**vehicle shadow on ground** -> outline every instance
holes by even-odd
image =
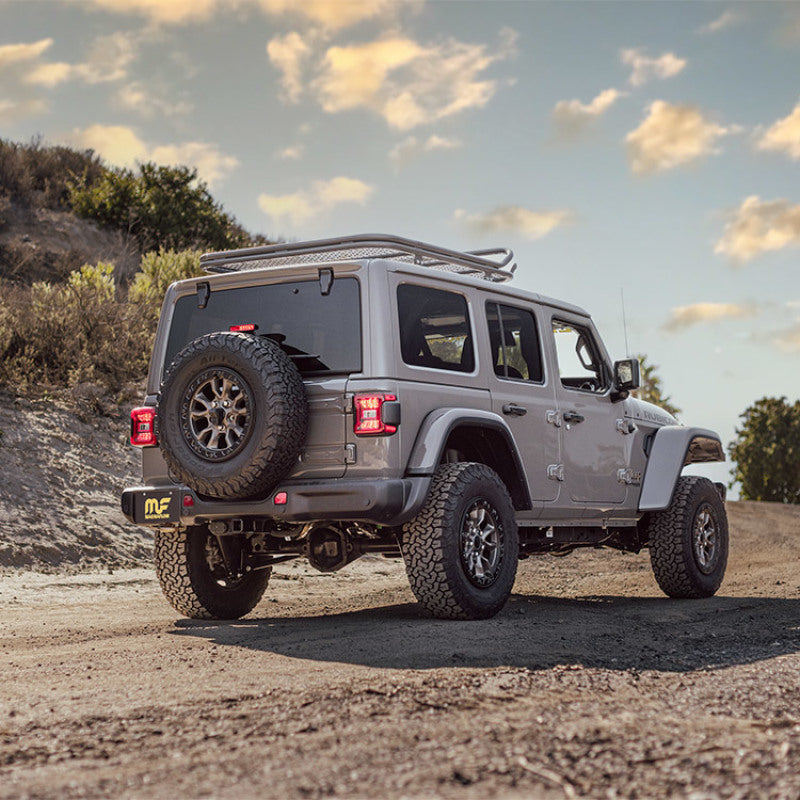
[[[783,654],[800,652],[800,599],[741,597],[717,597],[696,601],[608,596],[593,596],[574,599],[513,595],[502,612],[491,620],[462,622],[429,619],[416,604],[398,604],[333,615],[251,618],[230,622],[178,620],[173,635],[205,638],[220,646],[237,647],[301,659],[400,669],[513,666],[537,670],[570,663],[616,670],[688,671],[750,663]]]

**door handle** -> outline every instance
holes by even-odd
[[[568,423],[577,424],[582,422],[586,419],[584,416],[574,411],[568,411],[563,414],[563,418],[564,422]]]
[[[527,412],[526,408],[518,405],[512,404],[506,404],[502,406],[502,410],[504,414],[509,415],[524,416]]]

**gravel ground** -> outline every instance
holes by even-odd
[[[498,618],[476,622],[444,622],[424,618],[414,603],[399,562],[367,557],[335,575],[322,575],[294,562],[280,566],[263,601],[248,618],[230,624],[180,620],[163,600],[150,570],[116,570],[114,574],[48,575],[18,571],[0,581],[0,664],[6,677],[0,688],[0,798],[171,797],[546,798],[797,798],[800,794],[800,509],[767,504],[731,503],[732,549],[728,575],[717,598],[698,601],[670,601],[657,590],[646,557],[600,551],[522,561],[514,594]]]

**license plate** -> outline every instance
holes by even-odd
[[[178,522],[180,518],[179,509],[179,494],[168,491],[148,491],[137,494],[136,499],[135,519],[137,523],[142,523],[148,525],[157,525]]]

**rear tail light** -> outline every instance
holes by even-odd
[[[150,407],[134,408],[131,413],[131,433],[130,440],[132,445],[140,447],[157,446],[157,441],[155,431],[155,421],[156,413],[154,408]]]
[[[391,394],[371,394],[367,395],[355,395],[354,400],[355,416],[354,429],[355,435],[389,435],[395,433],[400,422],[400,406],[395,395]]]

